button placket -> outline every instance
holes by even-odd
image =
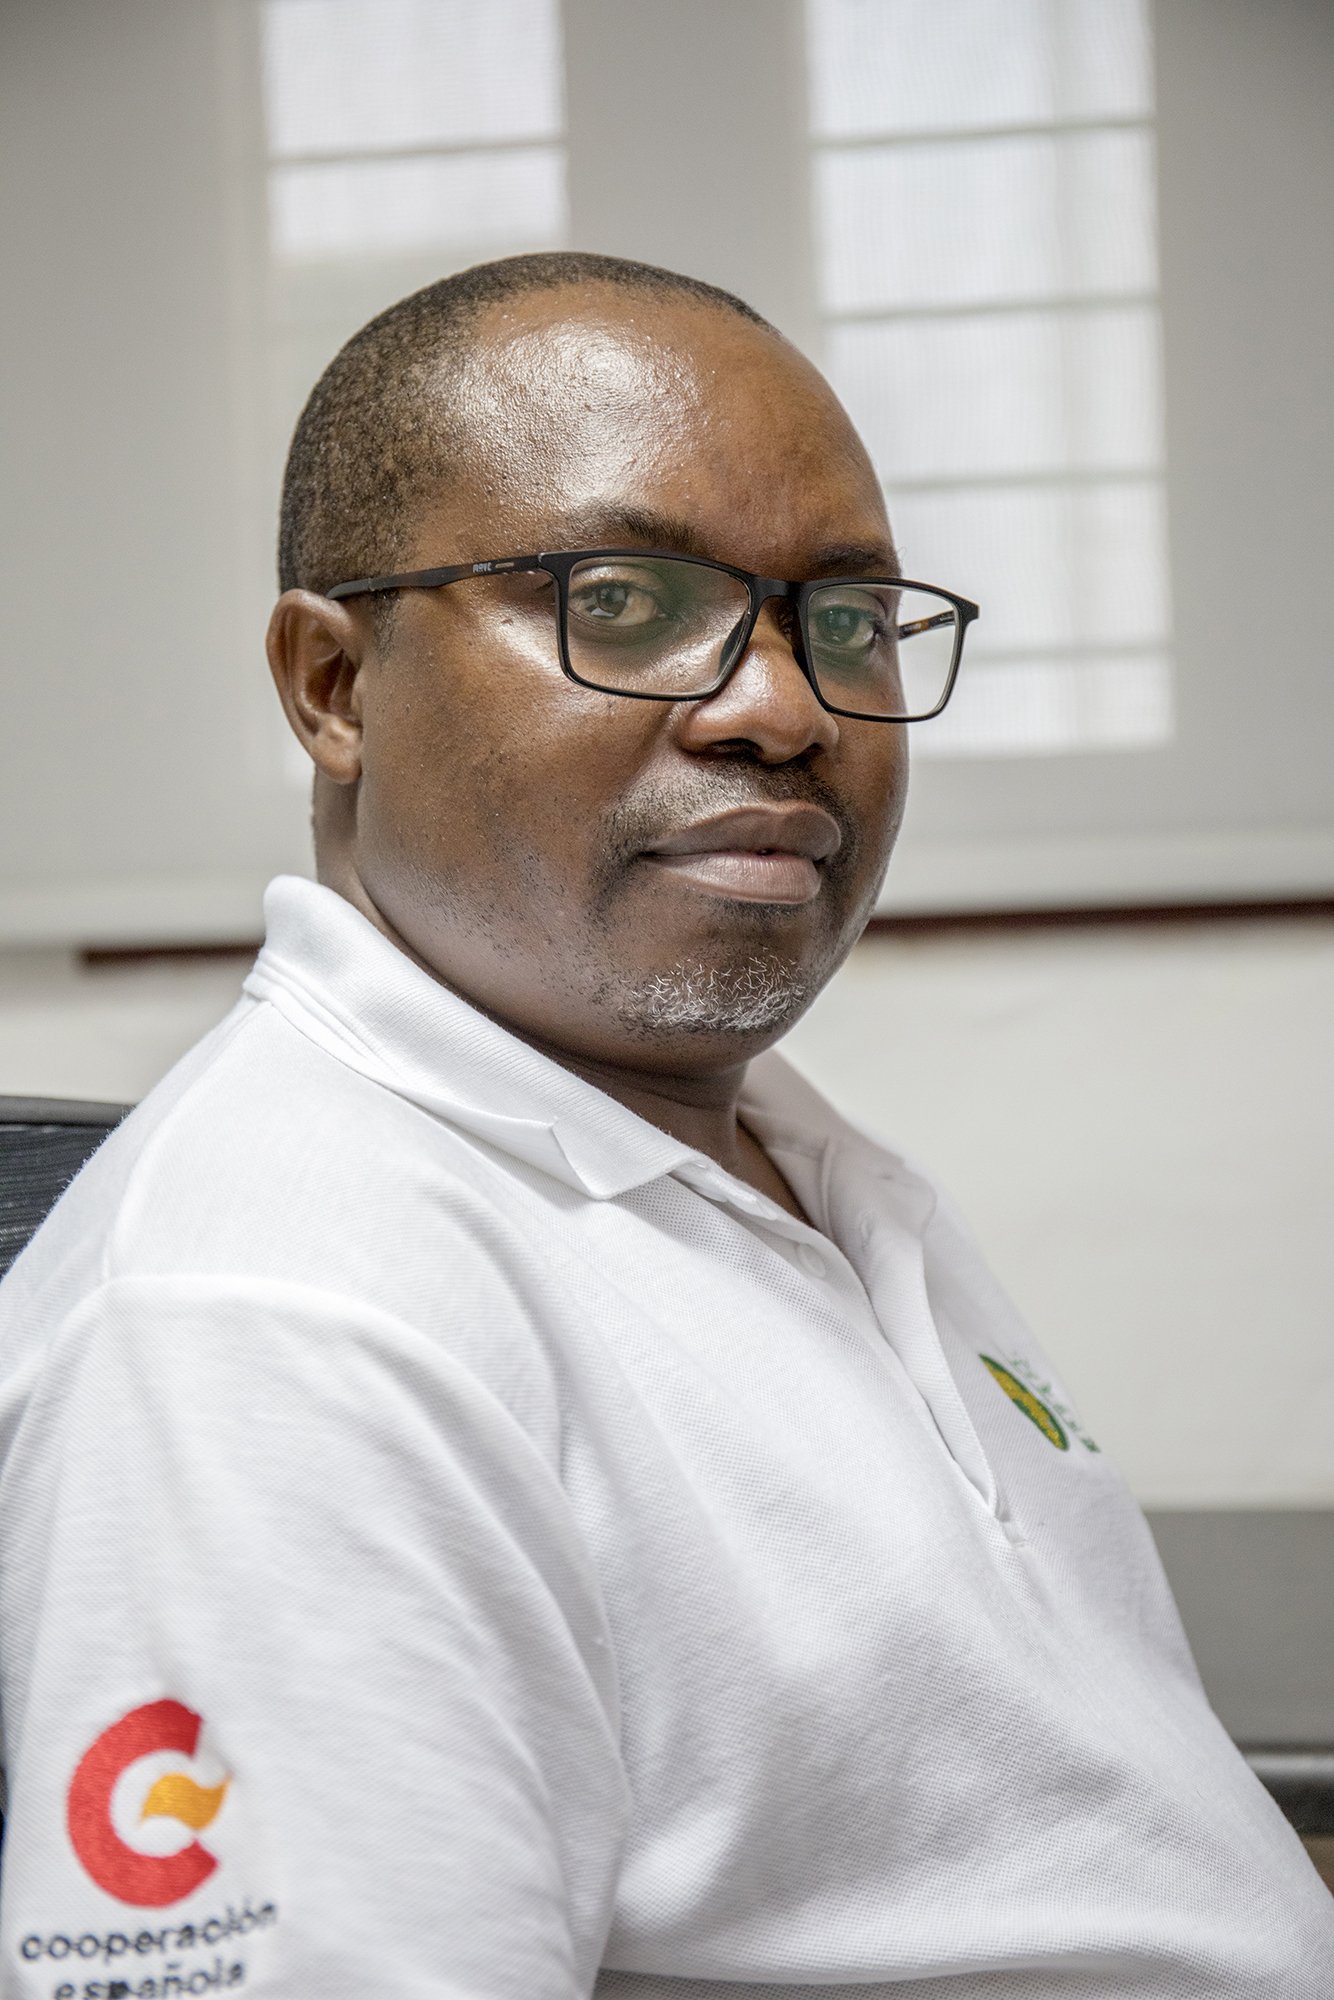
[[[925,1235],[936,1203],[933,1189],[915,1178],[878,1176],[884,1201],[878,1214],[865,1206],[866,1186],[856,1186],[849,1161],[838,1162],[844,1170],[830,1180],[830,1211],[835,1220],[843,1203],[844,1227],[861,1248],[860,1271],[868,1297],[882,1334],[923,1403],[930,1422],[964,1480],[993,1517],[1000,1519],[1007,1512],[1001,1486],[971,1419],[950,1368],[933,1316],[925,1282]]]

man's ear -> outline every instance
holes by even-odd
[[[280,596],[269,623],[266,646],[269,664],[289,723],[319,772],[340,786],[355,783],[361,774],[362,709],[359,675],[370,646],[363,622],[341,604],[304,589],[292,589]]]

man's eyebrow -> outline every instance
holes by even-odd
[[[896,579],[901,573],[899,558],[891,542],[877,544],[842,543],[825,546],[814,553],[811,566],[813,575],[861,575]]]
[[[565,548],[604,548],[627,544],[716,560],[719,551],[707,545],[696,527],[679,517],[633,506],[616,506],[591,509],[562,518],[560,530]],[[901,571],[892,543],[839,542],[818,548],[804,567],[810,576],[867,575],[894,577]]]
[[[609,548],[627,544],[709,558],[714,552],[705,547],[698,530],[679,517],[629,505],[597,506],[562,518],[559,531],[563,548]]]

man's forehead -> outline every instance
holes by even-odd
[[[718,530],[726,524],[780,545],[888,552],[889,538],[879,483],[844,410],[818,372],[780,336],[721,308],[632,295],[626,300],[566,295],[513,302],[486,315],[456,388],[457,410],[472,449],[451,499],[472,518],[526,529],[533,546],[611,546],[624,542],[719,555]]]
[[[523,377],[600,384],[612,396],[633,388],[646,370],[676,369],[706,355],[715,357],[743,349],[753,356],[789,356],[800,365],[800,357],[772,328],[719,305],[669,292],[658,294],[595,282],[534,292],[495,303],[478,313],[469,342],[469,369]]]
[[[636,394],[646,378],[671,371],[680,333],[669,312],[643,313],[616,310],[615,305],[601,307],[575,296],[567,307],[553,303],[540,312],[527,300],[492,309],[478,323],[463,372],[463,391],[483,397],[505,394],[593,393],[613,404]],[[679,367],[676,372],[682,390],[689,390],[691,376]],[[708,314],[698,332],[707,340],[714,314]]]

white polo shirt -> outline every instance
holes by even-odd
[[[286,878],[269,890],[268,939],[237,1008],[107,1141],[0,1290],[0,1683],[9,1816],[0,1907],[0,1984],[12,2000],[122,2000],[237,1989],[289,2000],[815,2000],[1329,2000],[1334,1993],[1334,1902],[1206,1703],[1142,1515],[951,1213],[921,1175],[847,1125],[777,1057],[756,1063],[743,1112],[819,1227],[813,1230],[461,1003],[328,890]]]

